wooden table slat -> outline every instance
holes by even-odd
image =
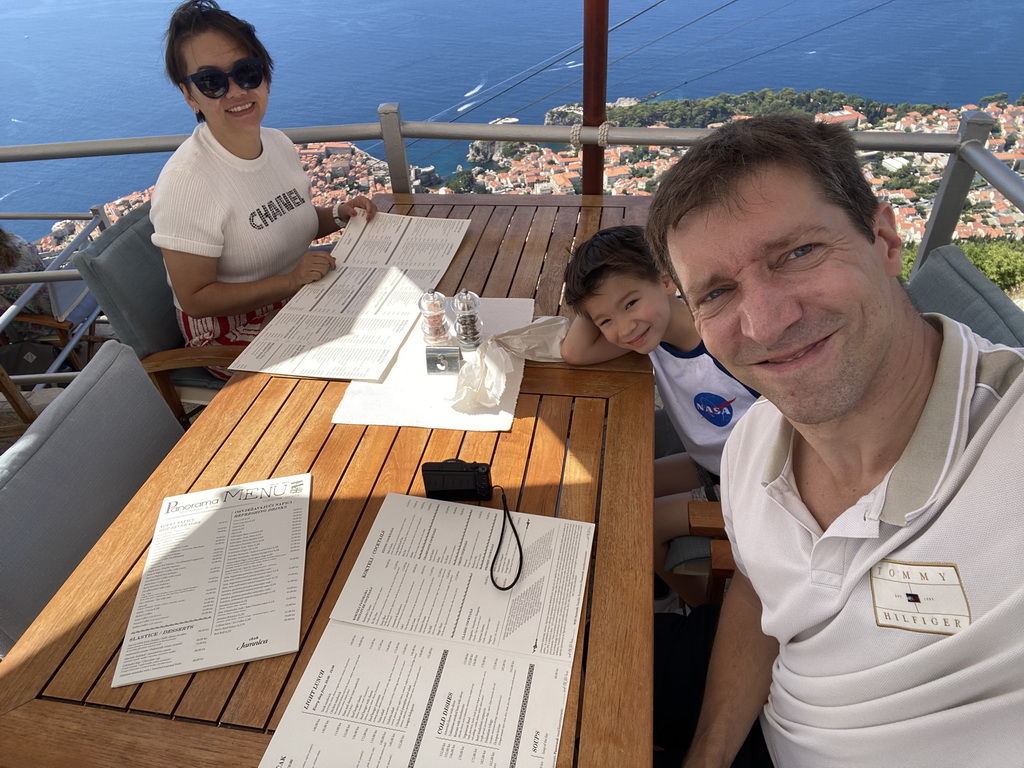
[[[562,481],[572,404],[572,399],[568,397],[543,396],[537,416],[524,487],[518,506],[520,511],[547,516],[554,516],[556,512]]]
[[[314,475],[311,493],[311,511],[307,534],[311,536],[320,512],[314,514],[313,509],[322,510],[334,489],[344,470],[343,463],[336,473],[332,471],[322,474],[326,468],[337,466],[340,458],[350,456],[361,438],[364,428],[357,425],[333,426],[330,419],[341,400],[346,385],[340,382],[331,382],[322,392],[275,469],[275,476],[288,476],[309,471]],[[338,445],[347,447],[347,453]]]
[[[562,489],[558,515],[567,519],[593,522],[598,498],[598,480],[604,443],[606,403],[603,399],[578,398],[574,399],[568,447],[562,481]],[[573,675],[567,697],[560,744],[574,744],[578,733],[582,691],[580,680],[583,663],[582,653],[576,653],[573,662]],[[569,768],[575,764],[575,750],[561,749],[558,756],[558,768]],[[589,626],[584,617],[580,623],[576,648],[583,648]],[[583,617],[589,615],[589,597],[583,605]]]
[[[492,463],[492,483],[501,486],[505,491],[507,502],[510,510],[521,510],[520,497],[525,479],[525,470],[533,437],[540,400],[540,396],[520,394],[516,407],[515,418],[512,430],[498,435]],[[501,493],[496,493],[488,504],[496,509],[501,507]]]
[[[538,282],[535,300],[535,315],[540,316],[551,316],[558,315],[562,296],[562,288],[565,268],[572,250],[578,241],[577,230],[579,219],[578,211],[558,209],[545,260]]]
[[[271,425],[262,434],[234,479],[233,483],[243,483],[292,474],[278,471],[278,466],[288,455],[295,437],[326,387],[327,381],[309,380],[300,380],[290,392],[289,397],[275,416]],[[310,465],[301,471],[307,471]]]
[[[220,459],[215,463],[211,463],[196,481],[192,490],[205,490],[229,485],[233,482],[240,468],[248,458],[255,445],[264,434],[292,390],[299,383],[298,379],[273,377],[267,384],[261,396],[248,410],[232,431],[218,453]]]
[[[514,213],[514,209],[507,207],[499,207],[492,212],[485,229],[473,253],[472,260],[463,274],[459,285],[459,289],[466,289],[485,296],[484,287],[496,261],[506,231]]]
[[[258,766],[271,735],[226,728],[211,728],[207,725],[155,717],[141,717],[102,708],[76,706],[59,702],[34,700],[5,715],[0,732],[0,759],[4,768],[110,768],[114,766],[187,766],[191,768],[223,768],[227,766]],[[112,733],[119,734],[117,739],[109,738]]]
[[[583,704],[578,761],[579,767],[638,764],[637,744],[650,744],[653,726],[651,696],[653,613],[649,600],[621,600],[621,594],[646,595],[651,593],[651,543],[653,535],[652,516],[638,511],[653,495],[653,440],[637,440],[629,425],[640,424],[653,413],[653,388],[639,384],[608,400],[609,420],[619,428],[607,430],[605,449],[606,474],[614,476],[618,482],[602,486],[594,568],[588,654],[605,659],[630,659],[647,672],[623,680],[622,669],[613,664],[586,666],[586,692]],[[650,753],[641,758],[650,761]]]
[[[583,390],[588,395],[602,397],[614,397],[627,385],[620,374],[598,370],[568,370],[556,368],[535,368],[531,366],[527,368],[521,388],[522,392],[540,392],[559,395],[572,395]],[[653,377],[648,377],[648,381],[653,385]]]
[[[479,207],[471,210],[453,209],[454,218],[466,218],[470,219],[470,224],[457,251],[443,277],[438,283],[437,289],[447,296],[454,295],[460,287],[470,287],[463,285],[463,278],[470,263],[476,258],[476,250],[485,230],[488,226],[493,209],[489,207]]]
[[[45,695],[76,701],[97,700],[97,703],[115,705],[134,695],[135,685],[112,690],[96,681],[113,676],[103,674],[106,669],[113,666],[114,654],[127,629],[139,582],[143,573],[144,558],[139,558],[129,575],[119,585],[104,610],[86,632],[44,690]],[[112,646],[112,637],[117,645]]]
[[[548,208],[535,209],[527,239],[508,293],[510,298],[533,298],[538,294],[541,275],[549,249],[549,245],[557,209]],[[552,314],[541,312],[535,305],[535,315]]]
[[[605,437],[606,401],[601,399],[576,397],[573,402],[572,419],[558,511],[558,516],[567,519],[593,522],[598,499],[600,466]]]
[[[435,204],[431,206],[427,217],[432,218],[446,219],[451,218],[456,218],[451,216],[453,205],[443,205]]]
[[[516,272],[519,266],[534,219],[536,209],[528,208],[516,208],[498,249],[497,254],[481,295],[494,296],[511,296],[510,290]],[[533,289],[526,298],[532,298]]]

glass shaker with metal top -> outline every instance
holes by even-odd
[[[452,298],[452,308],[455,314],[455,334],[461,347],[468,349],[475,349],[482,343],[482,324],[479,313],[480,307],[480,299],[478,295],[471,291],[463,289]]]

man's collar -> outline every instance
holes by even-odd
[[[912,437],[892,471],[880,517],[885,522],[902,527],[907,525],[916,512],[927,504],[966,443],[968,433],[971,395],[973,390],[978,351],[966,341],[967,328],[944,316],[927,314],[926,319],[942,333],[943,339],[932,388]]]

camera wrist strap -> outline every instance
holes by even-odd
[[[490,568],[490,578],[494,586],[501,591],[510,590],[519,580],[523,565],[523,551],[521,541],[510,513],[504,488],[500,486],[493,486],[501,490],[501,494],[503,511],[502,526],[498,542]],[[518,550],[518,563],[516,572],[511,582],[505,586],[498,585],[495,576],[495,569],[505,535],[506,524],[511,528]]]

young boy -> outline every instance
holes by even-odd
[[[702,581],[665,572],[664,565],[670,539],[688,534],[687,500],[715,500],[722,450],[733,425],[759,395],[732,377],[707,351],[695,327],[688,306],[678,297],[670,275],[659,272],[645,242],[642,226],[618,226],[602,230],[575,249],[565,271],[564,300],[577,313],[560,347],[564,361],[582,366],[607,361],[631,351],[649,355],[654,368],[656,385],[670,420],[687,450],[683,453],[666,456],[655,461],[654,571],[690,605],[703,603]]]

